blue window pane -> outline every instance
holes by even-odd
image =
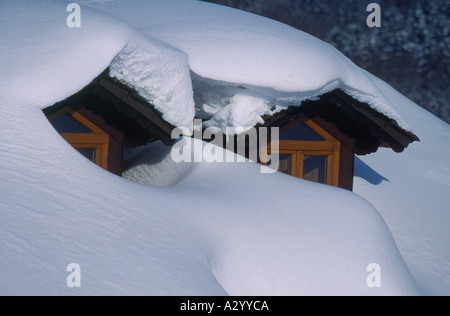
[[[305,140],[320,141],[324,141],[324,138],[320,136],[320,135],[307,125],[305,123],[301,122],[301,123],[295,125],[280,135],[280,139],[285,140]]]
[[[327,183],[328,161],[328,156],[318,155],[305,155],[303,163],[303,179],[312,181],[325,184]]]
[[[94,148],[76,148],[77,151],[85,157],[94,163],[96,163],[96,149]]]
[[[60,116],[51,122],[51,123],[56,130],[61,133],[93,133],[93,132],[81,123],[74,118],[68,114],[67,113],[65,114]]]
[[[291,175],[292,169],[292,155],[286,154],[280,154],[279,157],[279,167],[278,171],[286,174]]]

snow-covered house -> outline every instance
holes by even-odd
[[[276,150],[271,149],[270,135],[265,152],[279,155],[280,162],[278,171],[300,178],[352,190],[353,186],[355,154],[364,155],[376,152],[380,146],[391,148],[396,152],[402,152],[411,142],[419,140],[415,134],[399,126],[397,121],[378,111],[367,103],[361,102],[339,89],[318,95],[317,99],[294,103],[285,109],[262,116],[264,122],[257,127],[280,128],[279,143]],[[159,140],[170,147],[176,141],[171,138],[175,126],[163,118],[164,113],[159,112],[152,103],[144,98],[132,87],[110,76],[108,69],[82,90],[65,100],[45,109],[45,113],[54,127],[70,144],[91,161],[117,175],[122,175],[123,157],[123,149],[139,147]],[[227,136],[222,145],[227,148]]]
[[[356,100],[342,90],[337,89],[321,95],[315,100],[302,101],[301,106],[293,105],[282,111],[271,115],[264,116],[263,127],[276,127],[280,128],[279,140],[276,151],[280,159],[279,171],[299,178],[352,190],[353,186],[355,154],[364,155],[376,152],[380,146],[390,148],[396,152],[402,152],[410,143],[420,140],[415,134],[400,127],[396,121],[372,108],[369,104]],[[269,154],[273,153],[269,139],[268,150]]]
[[[163,119],[160,113],[146,100],[131,88],[110,77],[108,69],[81,91],[65,100],[45,109],[44,112],[54,127],[62,136],[68,142],[79,152],[94,163],[115,174],[121,176],[122,172],[124,147],[135,148],[156,141],[162,141],[167,145],[171,145],[175,142],[171,138],[173,127],[170,123]]]
[[[308,35],[274,21],[198,1],[174,0],[83,1],[80,29],[66,25],[68,1],[18,0],[1,2],[0,25],[4,32],[0,39],[0,129],[0,267],[0,294],[139,295],[373,295],[443,293],[450,291],[448,215],[450,170],[448,166],[450,128],[411,102],[388,85],[359,68],[333,48]],[[192,133],[194,117],[204,119],[203,127],[234,127],[245,130],[253,126],[278,125],[284,128],[301,121],[325,139],[339,135],[328,126],[327,112],[345,100],[365,114],[352,110],[344,112],[358,124],[341,127],[343,133],[352,126],[362,130],[383,131],[370,142],[359,143],[369,152],[381,145],[392,147],[355,160],[355,193],[286,176],[282,174],[261,174],[259,164],[203,163],[187,166],[182,178],[169,188],[147,186],[112,175],[78,155],[59,135],[55,128],[86,157],[120,175],[121,143],[130,148],[158,138],[170,145],[166,136],[171,128],[184,126]],[[144,162],[133,167],[139,181],[148,178],[145,161],[159,142],[138,151]],[[82,287],[72,289],[66,282],[71,262],[81,266]],[[374,266],[381,268],[382,286],[378,288],[371,278]],[[171,163],[150,166],[164,176],[172,172]],[[414,131],[422,138],[402,154],[394,154],[414,138]],[[195,140],[195,151],[204,149],[208,144]],[[385,129],[375,124],[384,120]],[[131,123],[113,121],[118,117]],[[328,111],[314,113],[323,106]]]

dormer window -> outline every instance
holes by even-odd
[[[292,176],[324,184],[338,186],[339,178],[339,160],[340,142],[311,120],[303,117],[295,120],[280,129],[279,151],[274,152],[269,143],[268,150],[268,154],[279,154],[280,160],[279,171]]]
[[[44,113],[53,126],[67,142],[73,146],[77,151],[92,162],[116,175],[122,176],[124,160],[124,150],[134,149],[152,142],[161,140],[165,145],[173,145],[174,141],[170,138],[174,127],[162,118],[162,116],[151,103],[139,96],[136,91],[109,76],[108,69],[82,90],[65,100],[45,109]]]
[[[70,111],[70,109],[64,109],[63,111],[52,115],[49,119],[54,128],[58,131],[65,140],[70,144],[81,154],[91,161],[104,169],[108,169],[109,139],[109,135],[78,112]]]

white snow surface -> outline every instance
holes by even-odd
[[[120,18],[143,34],[161,41],[179,49],[189,55],[189,67],[200,78],[217,80],[214,90],[227,89],[231,86],[254,90],[264,94],[269,103],[284,107],[291,105],[300,105],[302,100],[311,99],[334,89],[340,88],[360,101],[368,103],[374,109],[397,121],[400,126],[406,130],[410,129],[395,107],[382,93],[367,74],[334,48],[310,35],[275,21],[241,11],[194,0],[129,0],[125,1],[83,1],[83,3],[107,12]],[[241,104],[238,97],[234,99],[226,98],[221,100],[222,106],[229,107],[225,116],[221,113],[213,117],[208,126],[214,125],[222,128],[231,121],[236,124],[241,123],[229,117],[240,117],[251,111],[253,120],[244,123],[254,127],[262,118],[256,114],[261,112],[260,102],[250,103],[245,99]],[[199,108],[212,108],[210,103],[195,104]],[[197,93],[207,93],[199,87],[193,86]],[[262,112],[271,113],[272,108],[267,106]],[[229,127],[246,128],[241,125]]]
[[[194,163],[190,162],[183,162],[177,163],[172,159],[171,152],[172,147],[166,146],[160,141],[136,149],[137,153],[126,159],[122,176],[127,179],[144,184],[161,187],[170,187],[180,182],[190,174],[194,167]]]
[[[450,126],[403,96],[381,80],[372,78],[388,98],[398,106],[399,111],[417,133],[421,140],[412,144],[401,154],[396,154],[390,150],[380,149],[377,153],[357,159],[355,170],[355,192],[365,198],[374,205],[386,221],[408,265],[424,294],[429,295],[450,295],[450,289]]]
[[[51,1],[18,1],[1,1],[0,28],[5,31],[0,38],[0,96],[0,188],[0,295],[43,295],[287,295],[414,295],[420,293],[383,219],[370,203],[350,192],[296,179],[280,174],[260,174],[258,165],[251,163],[235,164],[196,164],[194,170],[183,180],[169,189],[139,184],[113,175],[89,162],[64,141],[48,122],[40,110],[77,92],[104,70],[114,60],[126,63],[120,56],[128,56],[129,42],[144,50],[143,56],[151,55],[136,32],[112,17],[83,8],[83,27],[71,30],[64,25],[67,15],[63,3]],[[68,289],[66,268],[71,262],[81,265],[82,288]],[[378,263],[382,269],[382,288],[369,288],[366,283],[369,273],[365,270],[370,263]],[[192,7],[192,15],[197,9],[196,4],[187,1],[186,9]],[[202,143],[197,143],[196,150],[202,150]],[[172,56],[176,50],[169,49],[168,55]]]
[[[51,105],[68,97],[81,90],[109,66],[113,76],[134,88],[160,111],[165,119],[176,126],[182,126],[191,129],[194,115],[194,107],[192,87],[186,54],[155,39],[144,37],[118,19],[87,7],[82,7],[82,28],[68,28],[65,21],[69,14],[66,10],[66,3],[58,1],[19,1],[2,1],[1,13],[6,34],[2,36],[2,60],[11,62],[5,73],[11,79],[5,85],[13,85],[19,81],[24,83],[22,97],[28,98],[44,107]],[[17,38],[22,38],[22,46],[17,45]],[[42,73],[48,73],[46,80],[42,80]]]

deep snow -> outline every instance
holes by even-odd
[[[125,2],[117,1],[100,2],[94,1],[83,1],[87,4],[119,17],[141,33],[166,43],[188,54],[189,67],[197,76],[194,92],[204,94],[209,92],[203,90],[202,78],[211,83],[210,79],[215,80],[214,91],[224,97],[220,99],[221,108],[226,108],[226,116],[217,108],[218,102],[211,104],[205,100],[196,106],[203,112],[216,108],[211,114],[217,114],[208,125],[223,127],[230,122],[240,124],[240,120],[230,120],[229,117],[242,117],[251,111],[251,115],[246,123],[253,127],[261,120],[260,113],[270,112],[275,109],[274,105],[285,107],[291,105],[300,105],[301,101],[314,98],[339,87],[362,102],[366,102],[378,111],[397,121],[402,128],[410,130],[406,122],[398,113],[393,105],[376,86],[365,72],[331,46],[310,35],[269,19],[232,9],[199,1],[185,0],[129,0]],[[247,98],[241,103],[225,95],[230,86],[236,88],[244,88],[252,93],[257,92],[265,101],[265,108],[261,108],[261,102],[255,102],[253,107],[247,102]],[[246,124],[235,127],[247,128]],[[143,88],[147,84],[142,82]]]
[[[259,166],[249,163],[237,164],[197,164],[185,179],[168,189],[147,186],[116,177],[88,162],[67,144],[50,125],[41,110],[77,92],[121,56],[131,41],[149,53],[148,48],[163,48],[177,61],[182,60],[186,51],[191,69],[202,76],[192,53],[174,44],[175,39],[168,33],[161,33],[175,49],[149,38],[148,28],[140,29],[145,6],[124,8],[118,16],[139,30],[134,30],[117,19],[83,7],[83,25],[81,29],[68,29],[64,25],[67,14],[64,3],[19,0],[1,3],[0,24],[8,35],[0,37],[0,72],[4,74],[0,80],[0,126],[3,134],[0,140],[0,253],[0,294],[47,294],[254,295],[346,294],[365,295],[420,294],[382,217],[368,202],[349,192],[296,179],[280,174],[259,174]],[[419,261],[423,249],[404,250],[414,246],[411,226],[405,225],[396,230],[394,221],[389,224],[395,235],[404,233],[406,243],[403,252],[420,282],[437,291],[437,284],[428,276],[433,273],[446,276],[443,266],[449,255],[443,247],[432,251],[434,261]],[[185,12],[197,18],[197,23],[210,22],[227,13],[236,24],[243,13],[183,0]],[[403,115],[410,113],[418,133],[423,129],[414,106],[365,73],[360,77],[377,84],[394,104],[402,102]],[[445,205],[435,201],[438,216],[428,219],[433,225],[421,222],[432,244],[431,226],[441,238],[448,238],[442,228],[446,226]],[[417,163],[448,134],[448,127],[443,126],[440,139],[434,143],[434,132],[424,139],[424,144],[407,161]],[[82,267],[82,288],[67,289],[65,267],[74,261]],[[426,182],[435,187],[420,199],[420,188],[412,202],[432,200],[449,187],[444,168],[443,179]],[[382,268],[382,287],[375,290],[366,286],[367,266],[377,262]],[[359,193],[378,202],[377,186],[366,185],[363,180]],[[404,200],[397,197],[398,221],[404,220]],[[434,159],[436,171],[448,161],[445,154]],[[171,19],[162,12],[170,1],[166,1],[152,14]],[[239,30],[250,25],[253,18],[242,20]],[[109,2],[101,6],[108,11],[119,3]],[[397,180],[402,184],[410,179],[408,174]],[[399,185],[382,190],[394,192]],[[262,19],[276,29],[278,24]],[[414,214],[424,214],[418,205]],[[426,122],[439,126],[431,117]],[[379,203],[385,213],[391,210]],[[392,169],[392,180],[399,176]],[[205,22],[195,12],[204,14]],[[395,155],[389,162],[397,160],[400,155]],[[171,31],[167,24],[160,28]],[[152,33],[159,29],[153,24]],[[374,92],[381,90],[371,85]],[[244,39],[233,37],[228,41]]]
[[[356,163],[355,192],[365,198],[374,205],[386,221],[410,269],[423,292],[428,295],[450,295],[450,235],[449,231],[450,219],[450,131],[449,125],[415,104],[380,80],[373,79],[380,88],[397,107],[402,115],[417,133],[422,140],[418,143],[414,143],[402,154],[395,154],[391,150],[381,149],[375,154],[359,158]]]

